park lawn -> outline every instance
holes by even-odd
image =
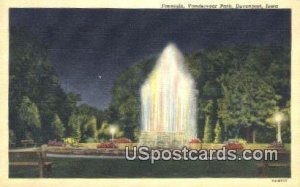
[[[190,178],[213,177],[219,177],[244,178],[259,177],[257,167],[256,169],[255,161],[158,161],[151,165],[149,161],[128,161],[124,159],[108,159],[86,158],[50,158],[49,160],[54,163],[52,170],[49,176],[51,178]],[[9,176],[13,178],[28,178],[37,177],[38,172],[37,169],[27,168],[16,168],[10,167]],[[285,168],[281,169],[269,170],[270,175],[267,177],[290,177],[290,168]]]
[[[246,149],[265,149],[269,147],[271,145],[268,143],[248,143],[244,145],[245,150]],[[222,144],[206,143],[202,143],[202,149],[221,149],[226,144]],[[87,148],[91,149],[95,149],[99,143],[79,143],[79,147]],[[290,144],[284,144],[285,149],[288,151],[290,151]]]
[[[285,150],[290,152],[291,150],[291,144],[284,144],[284,146]]]
[[[248,149],[252,150],[257,149],[268,149],[270,145],[269,143],[246,143],[248,144],[243,145],[244,149]],[[202,149],[220,149],[224,146],[226,145],[224,144],[219,144],[207,143],[203,143],[202,145]],[[284,147],[286,151],[290,151],[291,145],[289,144],[284,144]]]
[[[253,143],[249,143],[243,146],[245,147],[243,148],[248,149],[252,149],[250,150],[259,149],[269,149],[270,144],[260,143],[251,144]],[[289,152],[291,147],[291,145],[289,144],[284,144],[284,146],[285,150]]]
[[[98,144],[100,143],[79,143],[79,147],[82,147],[92,149],[96,149]]]
[[[51,173],[49,177],[54,178],[110,178],[114,177],[119,178],[138,178],[142,177],[149,178],[158,178],[187,177],[191,178],[198,177],[254,177],[258,172],[253,163],[242,161],[237,162],[223,161],[158,161],[154,164],[152,164],[148,161],[128,161],[124,159],[98,159],[76,158],[52,158],[50,159],[54,164]],[[10,177],[37,177],[37,170],[25,168],[23,169],[19,169],[11,168],[10,173]],[[237,167],[237,163],[240,167]]]
[[[52,170],[49,176],[51,178],[177,178],[177,177],[181,178],[220,177],[238,177],[242,178],[259,177],[255,161],[158,161],[151,165],[149,161],[128,161],[124,159],[110,159],[88,158],[47,158],[54,163]],[[38,177],[38,170],[33,168],[18,168],[10,167],[9,176],[13,178],[27,178]],[[268,168],[268,177],[290,177],[290,168]],[[246,149],[266,149],[270,144],[247,144],[243,147]],[[202,149],[221,149],[225,144],[207,144],[203,143]],[[95,149],[97,144],[98,143],[86,143],[79,146],[83,148]],[[72,148],[70,147],[58,147],[54,149],[59,152],[71,152]],[[285,149],[290,152],[290,144],[285,144]]]
[[[259,149],[267,149],[270,145],[271,144],[259,143],[246,143],[248,144],[244,145],[244,149],[248,149],[252,150]]]

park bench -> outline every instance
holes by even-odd
[[[290,167],[290,153],[288,152],[278,152],[278,161],[261,161],[256,164],[256,165],[258,169],[259,175],[263,177],[267,177],[268,176],[267,172],[268,168],[284,168]]]
[[[16,143],[12,141],[9,141],[9,147],[11,148],[15,148],[16,147]]]
[[[28,150],[22,149],[9,150],[9,165],[13,167],[37,167],[39,171],[39,176],[40,178],[47,177],[47,175],[51,168],[52,164],[52,162],[48,162],[47,159],[46,155],[46,151],[43,151],[39,148],[35,148],[37,149],[32,149]]]
[[[22,143],[24,147],[27,147],[27,145],[31,145],[35,147],[36,145],[36,143],[32,140],[21,140],[21,145]]]

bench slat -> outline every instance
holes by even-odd
[[[14,166],[37,166],[40,164],[37,162],[10,162],[9,165]],[[43,166],[50,166],[54,163],[50,162],[45,162],[44,161]]]
[[[49,170],[53,163],[51,162],[45,161],[47,160],[47,156],[45,151],[41,151],[40,149],[36,150],[29,149],[31,150],[10,150],[9,153],[9,164],[10,166],[19,167],[21,166],[26,167],[37,167],[39,170],[39,177],[42,177],[47,176],[47,171]]]
[[[37,166],[40,164],[37,162],[10,162],[9,165],[14,166]]]
[[[269,162],[268,167],[288,167],[291,165],[287,163],[270,163]]]

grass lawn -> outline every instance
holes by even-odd
[[[129,161],[122,159],[106,159],[84,158],[52,158],[50,159],[54,164],[52,170],[49,176],[51,178],[130,178],[180,178],[216,177],[239,177],[243,178],[258,177],[258,171],[255,165],[255,161],[158,161],[152,166],[149,161]],[[16,168],[10,167],[10,177],[17,178],[24,178],[37,177],[38,172],[37,169],[27,168]],[[289,168],[285,168],[281,169],[273,169],[267,172],[270,173],[269,177],[290,177],[290,172]]]
[[[153,165],[148,161],[128,161],[124,159],[110,159],[88,158],[47,158],[54,163],[52,170],[49,175],[50,178],[178,178],[219,177],[239,177],[244,178],[259,177],[258,171],[255,161],[156,161]],[[38,170],[34,168],[30,168],[10,167],[9,176],[13,178],[23,178],[38,177]],[[268,177],[290,177],[290,168],[286,167],[287,168],[267,168]],[[266,149],[270,144],[247,144],[243,147],[246,149]],[[225,144],[203,144],[203,149],[220,149]],[[89,144],[81,144],[80,147],[90,148],[92,149],[96,147],[97,143],[91,143]],[[290,144],[285,144],[285,150],[290,151]],[[66,150],[71,148],[55,148],[65,152]]]
[[[244,147],[246,149],[264,149],[269,148],[267,147],[271,145],[268,143],[254,143],[256,144],[251,143],[247,143]],[[221,144],[207,143],[202,143],[202,148],[205,149],[220,149],[226,144]],[[95,149],[99,143],[80,143],[79,146],[82,147],[93,149]],[[290,144],[284,144],[284,146],[285,150],[290,151]],[[135,144],[134,146],[136,146]]]

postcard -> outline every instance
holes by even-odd
[[[1,134],[3,138],[1,150],[1,186],[51,186],[55,185],[74,186],[88,185],[99,186],[165,185],[186,186],[212,185],[239,186],[264,185],[300,186],[299,173],[299,116],[299,51],[299,14],[296,9],[300,6],[300,1],[255,1],[219,2],[215,1],[141,2],[137,3],[120,1],[114,2],[92,0],[87,2],[73,1],[1,1],[1,47]]]

